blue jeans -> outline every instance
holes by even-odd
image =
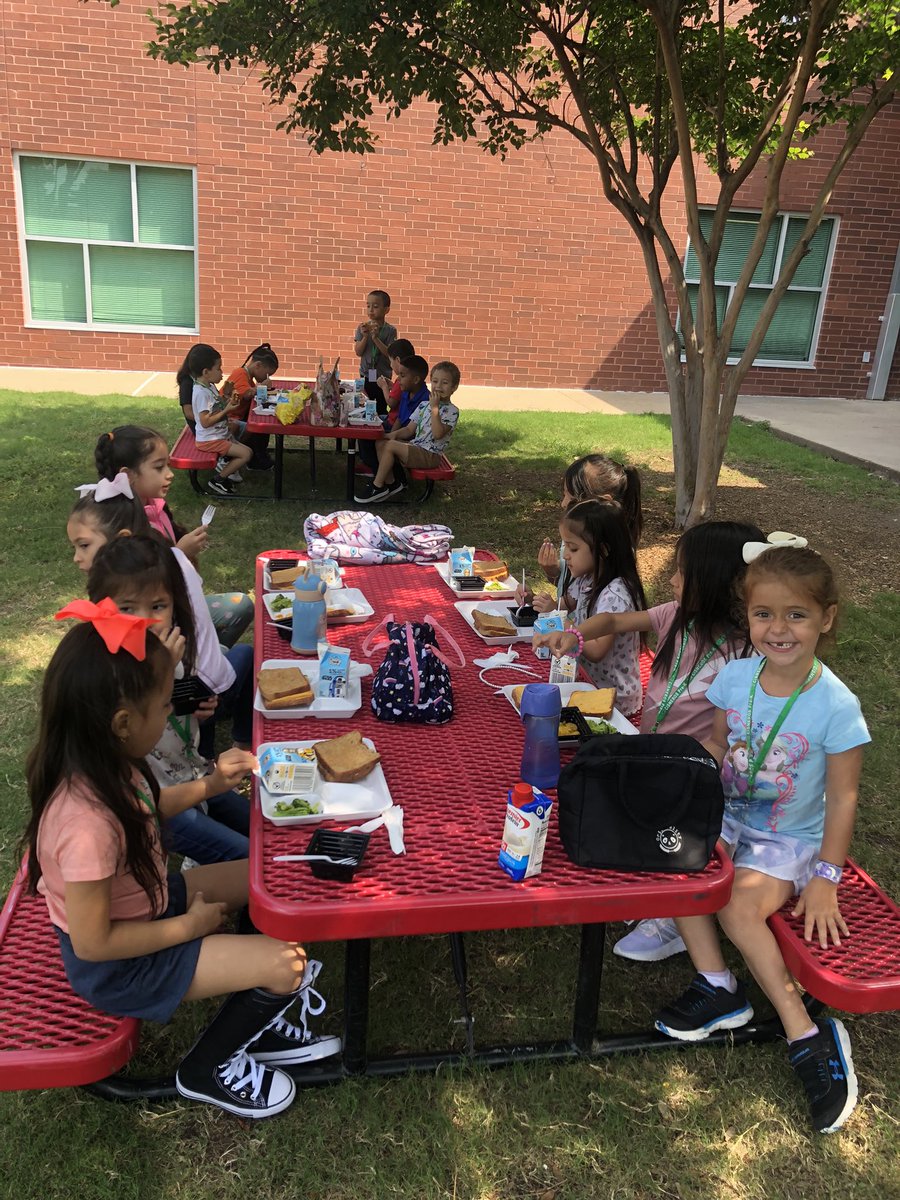
[[[168,847],[177,853],[192,859],[201,865],[244,859],[249,856],[249,832],[250,816],[248,799],[233,790],[212,798],[207,802],[208,812],[199,807],[191,808],[166,821],[165,830]]]
[[[220,721],[232,719],[232,741],[249,745],[252,738],[252,708],[255,682],[253,672],[253,646],[240,642],[225,653],[235,672],[235,681],[224,693],[219,694],[219,702],[214,715],[200,724],[199,753],[210,760],[214,757],[215,724]]]

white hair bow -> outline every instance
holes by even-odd
[[[119,471],[113,480],[101,479],[95,484],[83,484],[74,488],[82,499],[91,494],[96,502],[101,502],[121,495],[134,500],[134,495],[127,472],[123,469]]]
[[[799,535],[783,531],[774,531],[768,535],[766,542],[746,542],[741,549],[744,562],[748,564],[752,562],[766,551],[780,547],[803,548],[808,546],[807,539]]]

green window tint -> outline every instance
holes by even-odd
[[[733,283],[737,281],[754,239],[760,216],[753,214],[738,214],[727,220],[723,239],[716,266],[715,278],[717,282]],[[776,219],[768,234],[762,255],[752,278],[752,282],[761,284],[772,283],[781,225],[781,221]],[[693,248],[689,248],[685,272],[687,279],[699,279],[699,263]],[[712,214],[705,210],[700,214],[700,222],[704,237],[708,237],[712,222]]]
[[[131,172],[127,164],[22,156],[19,161],[26,235],[113,241],[132,241]]]
[[[123,324],[145,326],[169,326],[191,328],[195,325],[194,275],[194,252],[94,246],[90,248],[91,296],[94,323]]]
[[[724,315],[728,297],[728,289],[723,287],[717,287],[715,290],[717,317],[717,328],[721,326]],[[696,320],[697,307],[699,292],[699,285],[689,285],[688,290],[692,312]]]
[[[138,218],[138,241],[143,243],[194,246],[193,183],[191,171],[143,166],[137,166],[136,171]]]
[[[790,362],[805,362],[809,360],[820,297],[819,292],[792,292],[788,291],[780,302],[757,355],[757,360],[772,360]],[[731,349],[733,355],[743,353],[769,292],[755,289],[747,293],[736,327]]]
[[[821,288],[823,283],[826,264],[831,241],[833,220],[823,220],[810,243],[809,252],[801,261],[790,286]],[[784,247],[783,262],[799,240],[807,221],[802,218],[790,218],[788,224]]]
[[[34,241],[29,241],[26,246],[29,288],[32,321],[49,321],[85,322],[87,318],[84,277],[83,249],[81,245]]]

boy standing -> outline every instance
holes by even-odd
[[[420,403],[406,424],[401,427],[399,420],[393,431],[376,443],[378,469],[373,481],[362,480],[358,483],[354,499],[360,503],[378,503],[403,491],[406,484],[395,477],[395,465],[426,469],[440,466],[442,453],[448,444],[458,421],[459,409],[450,401],[460,382],[460,372],[454,363],[444,361],[436,365],[431,372],[431,393],[429,399]],[[427,375],[427,363],[415,356],[404,362],[402,370],[409,376],[413,363],[417,363],[414,379],[423,364]]]
[[[386,411],[386,402],[377,381],[379,377],[391,372],[388,352],[390,345],[397,339],[397,329],[384,320],[392,304],[389,294],[379,289],[369,293],[366,300],[368,319],[357,327],[354,336],[354,350],[360,360],[360,374],[364,381],[366,395],[376,401],[377,411],[383,415]]]

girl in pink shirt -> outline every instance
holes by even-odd
[[[303,1063],[340,1050],[340,1038],[314,1038],[305,1027],[310,994],[318,968],[301,947],[261,936],[216,935],[226,913],[237,911],[248,901],[247,860],[197,867],[186,875],[168,875],[160,830],[166,817],[236,784],[256,761],[250,753],[227,751],[211,775],[161,791],[144,761],[162,734],[171,708],[175,655],[182,651],[148,632],[149,619],[121,612],[109,598],[98,603],[74,601],[56,615],[85,621],[65,635],[46,670],[42,693],[39,739],[28,760],[27,775],[32,814],[25,837],[30,885],[45,894],[70,985],[91,1004],[114,1014],[168,1021],[181,999],[202,999],[236,989],[179,1065],[175,1081],[180,1093],[250,1119],[273,1115],[291,1105],[296,1085],[278,1065]],[[295,999],[301,1000],[300,1027],[288,1023],[282,1016]]]

